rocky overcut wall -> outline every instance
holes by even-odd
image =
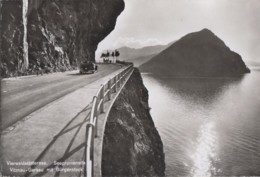
[[[28,67],[24,67],[25,63],[23,56],[23,31],[22,10],[23,0],[1,0],[2,9],[1,11],[2,15],[1,56],[1,77],[10,77],[14,76],[40,73],[44,73],[68,70],[78,66],[84,60],[95,61],[95,51],[99,42],[103,40],[114,28],[118,16],[124,9],[124,0],[28,0],[28,15],[27,13],[28,22],[27,26],[28,32],[27,38],[29,51],[29,63]]]
[[[115,102],[109,114],[105,130],[104,143],[103,141],[102,170],[102,176],[164,176],[165,165],[164,158],[163,145],[160,137],[155,127],[151,116],[149,112],[148,97],[148,92],[144,85],[139,71],[136,69],[130,78]]]
[[[23,58],[22,44],[23,40],[23,32],[22,27],[23,29],[22,18],[22,2],[21,0],[17,1],[11,1],[3,0],[5,1],[0,1],[1,5],[1,10],[0,12],[2,17],[1,20],[1,35],[0,33],[1,41],[0,39],[1,45],[1,63],[0,61],[1,76],[6,76],[16,72],[15,70],[21,69],[20,63],[19,63]]]

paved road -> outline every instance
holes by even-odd
[[[1,107],[2,125],[2,129],[5,129],[26,116],[47,104],[69,93],[93,82],[100,78],[101,78],[116,70],[121,68],[123,66],[117,65],[99,65],[99,70],[97,73],[91,74],[82,75],[78,74],[78,71],[74,71],[62,73],[56,73],[47,75],[16,79],[9,79],[1,81]]]

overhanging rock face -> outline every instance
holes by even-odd
[[[23,22],[22,18],[23,0],[17,0],[15,1],[1,1],[2,9],[2,51],[1,56],[2,60],[1,65],[1,76],[6,77],[28,74],[33,74],[39,71],[44,72],[51,72],[68,70],[76,67],[78,63],[84,60],[95,61],[95,51],[99,42],[103,40],[115,27],[117,17],[124,9],[124,0],[79,0],[28,0],[28,22],[27,26],[28,30],[29,58],[29,65],[26,70],[22,69],[24,64],[23,53]]]

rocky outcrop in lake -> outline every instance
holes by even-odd
[[[124,0],[35,0],[28,0],[27,26],[28,32],[27,40],[28,44],[28,67],[25,67],[25,62],[23,56],[23,38],[24,32],[22,16],[23,4],[23,0],[14,0],[10,1],[0,1],[0,5],[2,18],[1,41],[1,77],[8,77],[39,73],[62,71],[72,69],[78,65],[82,60],[95,61],[95,51],[99,42],[101,41],[114,29],[117,17],[124,9]]]
[[[143,84],[140,72],[136,69],[130,78],[115,102],[109,114],[106,125],[103,145],[102,168],[102,176],[164,176],[165,165],[164,158],[163,145],[160,137],[156,129],[149,111],[150,109],[148,103],[148,92]]]
[[[186,76],[212,77],[225,76],[237,76],[246,73],[250,72],[250,71],[245,64],[242,59],[240,55],[230,50],[221,39],[217,37],[214,33],[207,29],[204,29],[200,31],[188,34],[180,39],[174,43],[169,47],[154,57],[149,61],[139,67],[142,72],[146,72],[165,75]]]

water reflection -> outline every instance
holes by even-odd
[[[234,175],[245,176],[260,175],[260,128],[260,121],[259,117],[260,113],[260,72],[252,72],[251,74],[240,78],[176,78],[153,75],[143,75],[145,85],[149,91],[149,102],[153,119],[163,141],[166,161],[166,175],[171,177],[176,176],[230,176]]]
[[[216,173],[216,169],[214,166],[214,161],[216,161],[216,150],[215,152],[216,144],[216,133],[214,129],[214,124],[212,121],[201,126],[201,128],[199,132],[199,136],[197,139],[197,144],[195,153],[192,157],[193,163],[194,163],[194,167],[192,169],[192,176],[195,177],[210,177],[211,175]]]
[[[206,105],[211,104],[217,100],[223,93],[224,92],[231,87],[238,84],[243,80],[244,76],[231,78],[197,78],[189,77],[191,78],[185,77],[187,78],[169,77],[165,77],[158,75],[152,75],[160,85],[166,89],[170,89],[169,91],[174,93],[181,97],[183,99],[189,102]]]

